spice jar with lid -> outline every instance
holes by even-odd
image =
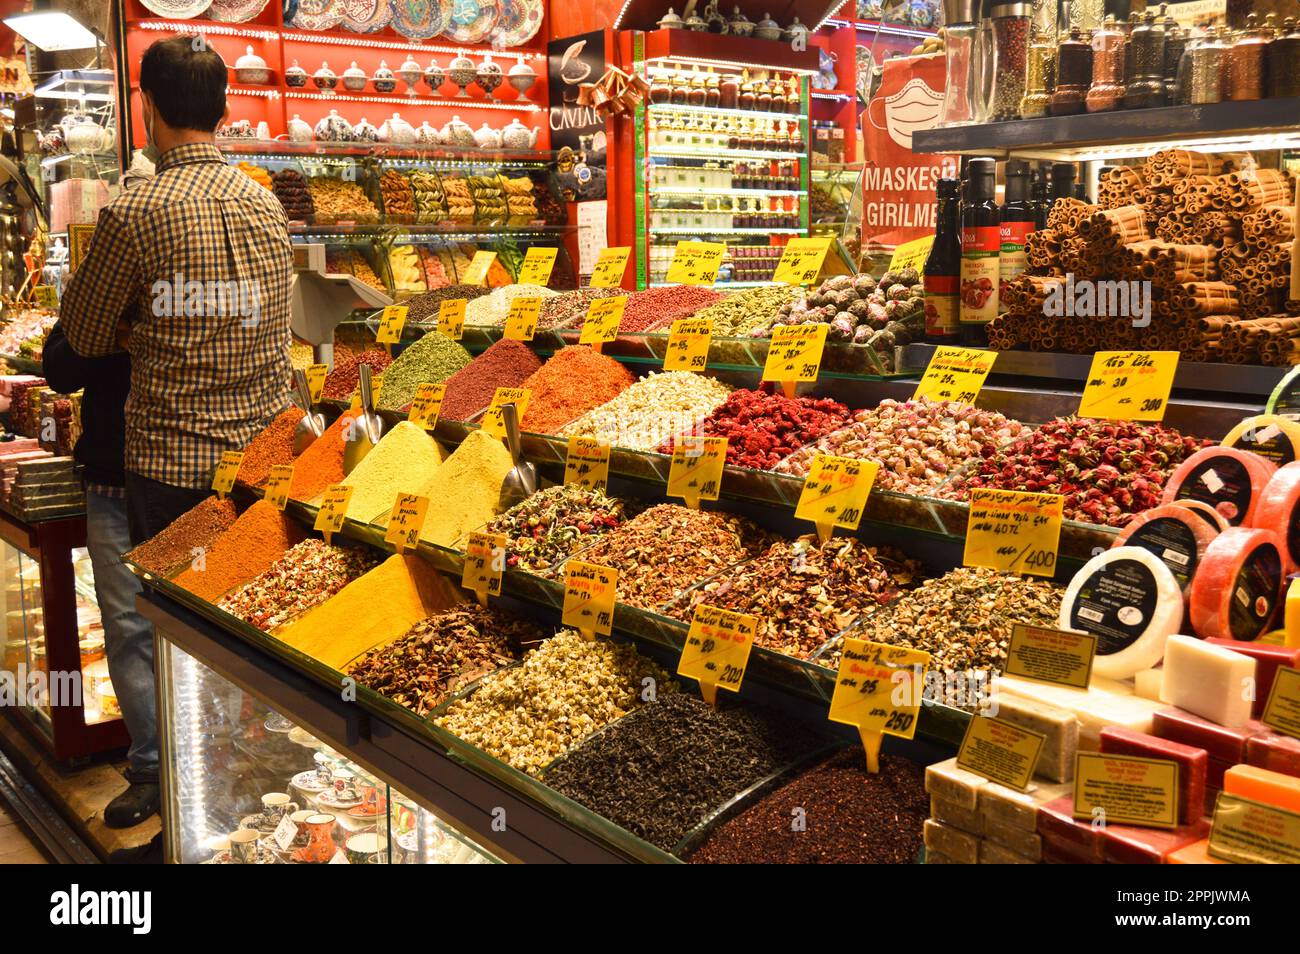
[[[1112,15],[1107,15],[1101,27],[1093,34],[1091,42],[1092,63],[1091,78],[1091,88],[1087,91],[1086,106],[1088,112],[1109,111],[1118,107],[1124,94],[1123,77],[1124,61],[1123,52],[1126,40],[1125,34]]]
[[[785,110],[787,114],[796,115],[802,113],[802,101],[800,85],[798,78],[792,75],[787,82],[785,93]]]
[[[767,112],[771,112],[773,99],[770,86],[766,80],[760,80],[755,85],[755,106],[760,111]]]
[[[1078,114],[1084,112],[1086,99],[1089,95],[1089,85],[1095,75],[1095,52],[1093,44],[1084,39],[1080,27],[1073,27],[1068,34],[1063,34],[1058,48],[1057,71],[1057,81],[1050,100],[1049,113],[1054,116]]]
[[[1128,61],[1132,67],[1132,76],[1127,80],[1123,102],[1124,108],[1147,108],[1165,105],[1164,82],[1164,53],[1165,33],[1163,23],[1155,21],[1154,12],[1149,10],[1142,20],[1135,25],[1128,40]]]
[[[978,31],[975,0],[944,0],[945,28],[945,91],[940,120],[942,126],[962,125],[977,121],[976,99],[978,88],[975,66],[976,60],[976,38]]]
[[[665,74],[661,72],[656,72],[651,81],[649,94],[651,103],[657,105],[670,103],[672,89]]]
[[[738,109],[739,99],[740,81],[735,74],[729,73],[721,78],[719,84],[719,107],[726,109]]]
[[[1056,79],[1057,45],[1054,33],[1040,33],[1035,34],[1028,51],[1028,59],[1026,92],[1021,104],[1021,115],[1025,118],[1043,117],[1048,114]]]
[[[1300,30],[1295,19],[1289,17],[1283,22],[1282,33],[1270,45],[1268,51],[1268,75],[1267,92],[1269,97],[1293,97],[1300,96]]]
[[[754,110],[756,105],[754,83],[750,78],[747,70],[743,70],[742,75],[739,94],[739,108],[743,110]]]
[[[1187,102],[1191,104],[1206,104],[1220,102],[1222,98],[1222,73],[1227,45],[1221,37],[1218,28],[1211,26],[1202,38],[1185,51],[1183,59],[1186,68]],[[1180,86],[1182,81],[1181,71],[1185,68],[1180,65]]]
[[[1188,41],[1188,31],[1178,26],[1172,16],[1166,16],[1164,20],[1165,30],[1165,40],[1162,72],[1164,76],[1166,103],[1172,105],[1176,103],[1178,65]],[[1165,10],[1165,5],[1161,4],[1161,12]]]
[[[703,75],[696,66],[692,73],[687,94],[687,104],[694,107],[701,107],[706,104],[707,96]]]
[[[689,86],[689,82],[683,74],[679,73],[674,73],[671,79],[670,104],[675,105],[687,105],[688,101]]]
[[[997,3],[991,10],[994,52],[993,106],[990,118],[994,121],[1018,119],[1020,115],[1020,105],[1025,94],[1027,79],[1027,59],[1032,8],[1029,3],[1019,2]]]
[[[1251,13],[1246,16],[1247,27],[1237,37],[1225,54],[1225,65],[1222,95],[1223,100],[1239,101],[1260,99],[1264,97],[1266,86],[1267,52],[1272,43],[1275,31],[1270,23],[1261,27],[1255,14]]]
[[[705,105],[710,108],[717,108],[720,104],[721,97],[720,90],[720,84],[718,75],[711,70],[709,70],[705,80],[705,90],[706,94]]]

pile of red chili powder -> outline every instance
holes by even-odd
[[[588,411],[609,401],[633,383],[633,377],[620,363],[585,346],[564,347],[521,385],[531,391],[529,407],[521,423],[522,430],[549,435]]]
[[[832,399],[805,397],[789,398],[772,392],[768,384],[761,390],[737,390],[703,420],[696,431],[702,435],[728,438],[727,461],[729,465],[764,470],[769,470],[794,451],[847,424],[851,413],[846,406]],[[659,449],[664,453],[671,453],[673,442],[668,440]]]
[[[298,407],[290,407],[275,417],[268,426],[261,431],[244,450],[238,474],[239,481],[250,486],[258,486],[267,480],[274,465],[293,463],[293,437],[296,427],[305,415]]]
[[[467,365],[447,379],[445,397],[439,414],[443,418],[460,421],[467,420],[490,404],[497,388],[522,386],[527,378],[541,367],[541,362],[526,345],[517,340],[500,339]]]
[[[638,291],[629,296],[619,327],[620,333],[639,333],[657,329],[667,330],[674,320],[692,316],[699,310],[720,301],[724,295],[702,286],[666,286]],[[582,319],[573,324],[571,328],[580,329],[585,319],[585,312]]]
[[[373,375],[381,374],[393,360],[386,351],[378,348],[371,348],[355,355],[344,358],[336,362],[334,369],[328,374],[322,392],[324,398],[338,400],[348,400],[357,389],[359,380],[359,367],[364,364],[370,366]]]

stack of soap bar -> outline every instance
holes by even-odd
[[[1250,765],[1295,777],[1300,777],[1300,739],[1273,733],[1269,733],[1248,738],[1246,746],[1246,762]]]
[[[1134,694],[1141,698],[1154,701],[1159,701],[1160,688],[1163,678],[1163,671],[1159,669],[1148,669],[1137,673],[1134,677]]]
[[[1165,859],[1165,864],[1224,864],[1228,863],[1208,855],[1208,838],[1193,843],[1169,854]]]
[[[1249,657],[1195,638],[1180,635],[1170,637],[1166,644],[1160,700],[1223,725],[1233,727],[1245,725],[1251,718],[1252,695],[1250,690],[1255,676],[1255,661]]]
[[[931,796],[930,802],[932,818],[940,823],[961,829],[978,836],[983,834],[983,822],[982,817],[977,810],[965,808],[954,802],[950,802],[936,796]]]
[[[1179,767],[1179,821],[1185,825],[1199,821],[1204,813],[1208,757],[1206,750],[1119,727],[1108,726],[1101,731],[1101,753],[1174,761]]]
[[[1210,758],[1236,764],[1245,761],[1247,740],[1256,735],[1267,734],[1269,730],[1259,722],[1251,721],[1242,726],[1230,727],[1218,724],[1179,709],[1164,708],[1156,712],[1153,717],[1151,734],[1197,748],[1205,749]]]
[[[1036,773],[1058,783],[1073,779],[1075,756],[1078,746],[1079,725],[1076,716],[1068,710],[1029,699],[1018,698],[1008,695],[998,697],[997,718],[1017,725],[1046,737],[1036,768]]]
[[[1160,703],[1134,696],[1130,686],[1120,683],[1096,679],[1087,691],[999,675],[994,682],[994,692],[1012,697],[1029,699],[1072,712],[1078,722],[1078,749],[1084,751],[1098,751],[1101,728],[1107,725],[1121,725],[1136,731],[1150,732],[1153,713],[1162,707]],[[998,694],[995,698],[1000,703],[1002,697]]]
[[[980,789],[988,783],[983,777],[957,767],[955,758],[927,766],[925,777],[925,789],[928,794],[962,809],[973,811],[978,808],[978,797]]]
[[[1088,822],[1076,821],[1072,815],[1074,797],[1067,795],[1040,807],[1038,817],[1038,832],[1042,839],[1044,861],[1059,863],[1071,863],[1098,864],[1103,861],[1103,847],[1101,829]]]
[[[1300,779],[1290,776],[1249,765],[1237,765],[1227,771],[1224,778],[1224,792],[1262,803],[1276,806],[1292,812],[1300,812]]]
[[[1012,851],[992,841],[986,839],[980,843],[979,864],[1036,864],[1042,856],[1040,851],[1038,858],[1031,858]]]
[[[924,825],[924,842],[928,857],[931,852],[936,852],[958,864],[978,864],[980,838],[971,834],[935,821],[928,818]]]
[[[1027,792],[1021,792],[991,781],[979,790],[979,813],[986,824],[1010,827],[1032,832],[1037,830],[1039,807],[1070,793],[1073,787],[1067,783],[1033,782]]]
[[[991,843],[1032,861],[1040,861],[1042,852],[1041,837],[1034,831],[985,819],[983,837],[983,844]]]
[[[1169,855],[1207,837],[1210,822],[1199,818],[1194,822],[1171,830],[1120,825],[1107,825],[1103,833],[1103,858],[1106,863],[1117,864],[1162,864]]]
[[[1219,535],[1209,546],[1191,586],[1188,601],[1188,613],[1194,631],[1202,638],[1218,637],[1253,642],[1267,632],[1282,593],[1284,563],[1282,538],[1270,529],[1234,527]]]
[[[1276,678],[1277,670],[1282,667],[1300,668],[1300,647],[1289,647],[1253,642],[1211,638],[1207,642],[1247,656],[1255,661],[1255,698],[1251,714],[1257,718],[1261,715]]]

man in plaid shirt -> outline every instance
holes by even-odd
[[[140,67],[142,118],[156,162],[155,179],[123,193],[101,211],[89,251],[67,286],[61,305],[61,326],[74,351],[89,359],[127,350],[131,358],[130,392],[126,408],[125,472],[127,515],[132,545],[152,537],[208,495],[213,470],[223,451],[241,449],[288,403],[292,253],[284,210],[272,193],[226,162],[215,144],[215,131],[227,116],[225,63],[200,37],[179,36],[154,43],[144,54]],[[110,805],[105,818],[112,824],[135,824],[158,809],[156,729],[153,739],[133,739],[132,753],[152,753],[152,766],[132,758],[131,788]],[[148,706],[147,718],[127,721],[152,725],[154,697],[150,689],[119,696],[123,709]],[[152,657],[151,632],[148,647],[131,647]]]

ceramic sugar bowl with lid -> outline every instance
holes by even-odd
[[[387,66],[386,61],[381,60],[380,66],[376,70],[372,78],[372,82],[375,90],[381,93],[391,93],[395,90],[396,84],[396,77],[392,70]]]
[[[368,78],[366,74],[358,65],[356,61],[352,61],[350,67],[343,72],[341,79],[344,89],[354,92],[359,92],[364,90],[368,82]]]
[[[284,75],[285,83],[288,87],[295,88],[305,87],[309,78],[307,71],[300,66],[299,62],[295,59],[290,67],[286,69]]]
[[[236,59],[235,70],[235,78],[238,83],[250,85],[263,85],[271,82],[271,72],[263,58],[255,53],[252,45],[247,45],[245,54]]]

